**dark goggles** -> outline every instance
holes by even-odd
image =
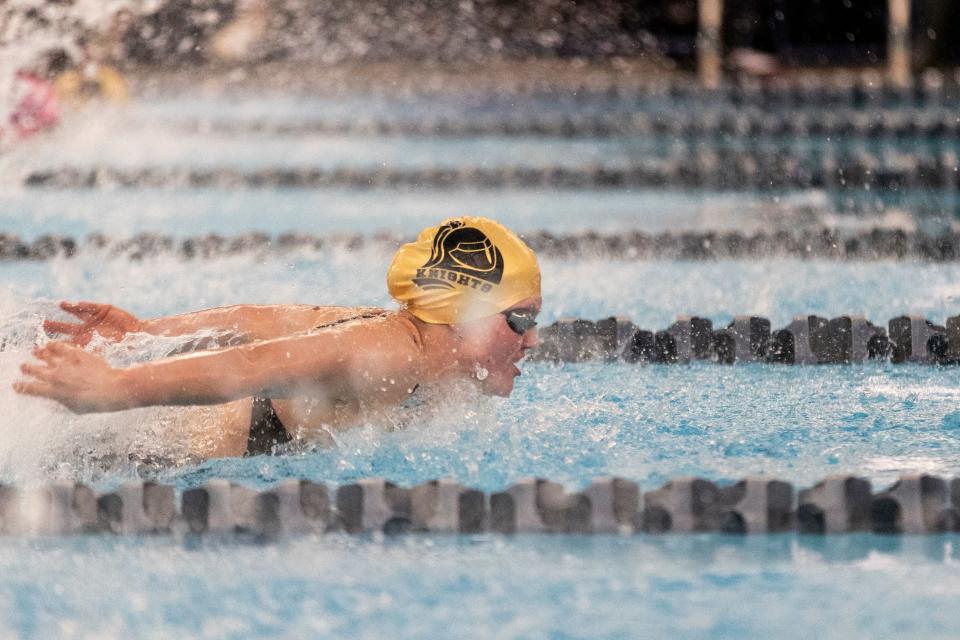
[[[536,319],[537,311],[530,309],[515,309],[502,312],[510,329],[518,335],[522,335],[527,331],[535,327],[537,323]]]

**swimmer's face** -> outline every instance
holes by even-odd
[[[509,322],[506,312],[457,325],[461,338],[461,361],[478,364],[487,371],[487,377],[479,382],[483,392],[490,395],[509,396],[514,388],[514,379],[522,373],[517,365],[527,352],[538,344],[537,327],[526,328],[524,321],[534,318],[540,311],[542,302],[540,297],[532,297],[512,306],[507,311],[515,311]]]

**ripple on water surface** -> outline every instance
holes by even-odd
[[[960,592],[956,576],[958,536],[887,538],[865,535],[834,537],[763,536],[749,539],[702,535],[622,538],[605,536],[417,537],[380,541],[341,537],[305,538],[263,546],[150,540],[72,539],[31,541],[0,540],[0,633],[5,637],[169,638],[178,636],[224,638],[267,637],[325,637],[382,638],[386,629],[395,638],[453,637],[608,638],[862,638],[893,637],[956,638],[960,629],[954,606]]]
[[[771,225],[813,223],[819,218],[797,212],[797,207],[823,207],[828,204],[825,194],[811,193],[774,202],[758,194],[658,190],[520,189],[429,189],[341,188],[260,190],[172,189],[66,190],[0,189],[0,230],[30,239],[45,233],[84,236],[95,231],[122,238],[143,232],[165,233],[178,236],[212,233],[231,235],[257,230],[274,234],[290,231],[315,234],[388,232],[413,237],[417,231],[453,215],[481,215],[496,219],[518,232],[547,230],[555,234],[588,231],[608,232],[641,230],[651,234],[708,228],[715,231],[734,230],[749,233]]]
[[[336,482],[380,474],[406,483],[445,475],[493,489],[524,475],[549,476],[579,484],[596,475],[616,473],[651,484],[682,473],[729,480],[753,473],[775,474],[803,484],[829,473],[856,471],[886,481],[901,472],[957,473],[960,449],[956,417],[960,369],[869,365],[848,367],[686,366],[571,365],[559,368],[528,364],[511,401],[478,402],[469,421],[457,407],[449,415],[395,434],[363,429],[343,437],[339,449],[286,458],[212,462],[172,473],[180,485],[195,484],[214,474],[260,483],[300,475]],[[42,315],[56,313],[50,300],[62,298],[106,300],[146,317],[240,302],[330,302],[390,305],[382,279],[389,256],[369,250],[295,254],[283,259],[246,256],[188,263],[170,257],[137,262],[91,258],[0,265],[0,309],[4,316],[3,333],[23,336],[23,351],[7,351],[0,360],[0,402],[19,418],[4,427],[4,467],[9,478],[29,478],[62,434],[110,430],[129,435],[146,423],[158,429],[176,417],[173,409],[76,418],[42,401],[13,396],[9,389]],[[960,266],[883,263],[859,264],[775,260],[752,263],[641,262],[547,259],[543,261],[545,322],[564,315],[598,318],[618,313],[632,317],[643,327],[664,328],[679,313],[700,313],[719,321],[738,313],[763,313],[781,327],[796,313],[815,312],[828,316],[860,311],[879,323],[912,309],[941,321],[950,313]]]
[[[777,477],[805,486],[833,473],[865,474],[881,488],[903,473],[960,474],[960,431],[957,427],[960,369],[884,365],[804,367],[694,365],[690,366],[570,365],[559,367],[531,363],[519,381],[513,398],[508,401],[471,397],[446,399],[435,412],[408,415],[408,427],[387,433],[376,427],[361,427],[340,435],[336,448],[298,451],[286,456],[222,459],[158,470],[159,478],[186,487],[199,485],[212,477],[225,477],[261,487],[292,476],[335,484],[378,475],[406,485],[445,476],[491,491],[527,476],[548,477],[578,488],[597,476],[614,474],[637,480],[648,490],[675,476],[697,475],[726,483],[750,475]],[[137,473],[133,465],[103,462],[128,450],[163,451],[164,429],[174,430],[183,409],[159,408],[105,415],[74,416],[48,402],[14,396],[11,391],[0,391],[0,402],[9,404],[20,418],[1,427],[4,480],[23,481],[54,475],[81,478],[106,487]],[[15,360],[5,357],[4,371],[15,368]]]
[[[960,394],[960,371],[909,366],[817,367],[792,368],[755,365],[727,368],[714,365],[673,366],[585,365],[559,367],[532,364],[519,382],[515,400],[491,403],[467,413],[455,410],[401,432],[385,433],[362,429],[341,436],[339,448],[283,458],[214,461],[172,473],[168,478],[188,487],[218,474],[261,485],[291,476],[306,476],[320,481],[344,482],[370,475],[382,475],[402,483],[414,483],[437,477],[452,477],[487,490],[496,490],[521,477],[542,476],[580,487],[596,476],[614,474],[640,481],[647,490],[677,476],[696,475],[727,483],[748,475],[776,476],[805,486],[833,473],[862,473],[882,487],[903,473],[922,472],[950,476],[960,473],[960,432],[957,428],[956,407]]]

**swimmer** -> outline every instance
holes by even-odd
[[[468,379],[487,395],[509,396],[520,371],[516,365],[537,342],[536,319],[541,307],[540,272],[535,255],[519,237],[491,219],[461,216],[421,232],[416,241],[399,247],[387,272],[390,295],[400,303],[400,310],[289,305],[228,307],[145,321],[112,306],[93,303],[61,304],[81,323],[45,322],[47,331],[68,337],[33,350],[36,360],[20,366],[25,377],[13,385],[18,393],[54,399],[76,413],[109,412],[157,405],[216,405],[216,432],[195,455],[215,457],[271,453],[276,445],[295,439],[323,443],[331,441],[331,433],[353,427],[378,411],[405,406],[421,389]],[[123,368],[113,368],[102,357],[81,348],[95,333],[115,341],[134,331],[173,337],[213,329],[242,342],[235,346],[166,358]]]

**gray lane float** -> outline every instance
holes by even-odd
[[[870,482],[865,479],[853,476],[835,476],[823,480],[812,487],[799,492],[796,516],[798,530],[802,533],[845,533],[863,531],[869,531],[871,527],[871,511],[872,503]]]
[[[873,530],[882,533],[904,533],[913,534],[937,531],[956,530],[958,510],[951,508],[947,483],[943,479],[932,476],[904,476],[884,492],[874,496],[870,505]]]
[[[672,339],[677,362],[686,363],[692,360],[701,360],[708,359],[713,349],[714,342],[713,327],[711,320],[694,316],[680,316],[666,331]]]
[[[853,231],[820,228],[806,230],[745,233],[708,231],[653,234],[629,230],[605,233],[589,232],[558,234],[543,230],[525,232],[522,238],[540,255],[559,258],[597,257],[624,260],[669,259],[685,260],[756,259],[768,257],[791,257],[850,261],[905,260],[948,262],[960,260],[960,231],[947,230],[937,233],[877,228]],[[343,233],[322,235],[285,233],[277,235],[253,232],[232,236],[215,234],[181,237],[152,233],[142,233],[129,238],[113,238],[101,233],[93,233],[83,238],[45,234],[29,242],[14,234],[0,233],[0,261],[67,259],[79,255],[94,254],[103,258],[138,260],[161,256],[173,256],[186,260],[200,260],[245,254],[282,255],[290,252],[373,249],[389,252],[412,238],[384,233],[368,235]]]
[[[723,364],[754,363],[809,365],[822,364],[859,364],[871,361],[936,365],[960,365],[960,316],[948,317],[945,328],[919,316],[901,316],[890,320],[887,327],[875,325],[862,316],[846,315],[831,319],[810,315],[798,316],[785,327],[771,331],[769,319],[755,316],[737,316],[726,327],[714,330],[710,319],[693,316],[680,316],[668,329],[659,331],[639,328],[627,318],[613,317],[595,321],[584,319],[564,318],[539,329],[540,344],[530,353],[530,360],[559,363],[592,361],[662,364],[683,364],[695,361],[705,361]]]
[[[298,136],[308,135],[351,136],[403,136],[459,138],[484,136],[503,137],[589,138],[593,139],[625,136],[650,137],[663,143],[682,141],[710,143],[735,139],[749,149],[787,138],[815,139],[828,144],[849,140],[881,142],[892,140],[902,143],[954,142],[960,139],[960,126],[954,112],[935,104],[919,108],[875,109],[867,110],[839,107],[826,113],[788,107],[774,113],[749,105],[735,109],[722,105],[710,105],[693,113],[678,112],[662,113],[638,111],[618,113],[542,113],[466,118],[454,115],[416,119],[399,119],[382,116],[376,119],[282,121],[267,119],[176,120],[170,125],[185,134],[244,136],[251,135]]]
[[[442,534],[652,534],[679,533],[772,534],[776,533],[827,534],[866,532],[885,534],[924,534],[960,532],[960,480],[919,474],[905,476],[875,494],[868,480],[855,476],[832,476],[797,492],[791,483],[769,477],[750,477],[727,485],[700,478],[678,478],[644,492],[637,483],[618,477],[597,478],[580,491],[569,491],[563,485],[539,477],[520,480],[500,491],[488,494],[447,479],[432,480],[413,487],[402,487],[382,478],[365,478],[330,491],[324,484],[292,478],[260,491],[218,478],[178,494],[172,486],[129,480],[116,490],[99,495],[84,485],[61,482],[33,487],[0,487],[0,536],[112,535],[239,536],[266,538],[287,535],[438,533]]]
[[[482,492],[465,487],[454,481],[447,479],[438,479],[418,485],[411,490],[411,526],[414,531],[426,531],[450,533],[479,533],[485,530],[488,522],[488,513],[486,496]]]
[[[768,319],[754,316],[736,316],[732,322],[725,328],[714,332],[714,350],[719,362],[729,364],[736,362],[757,362],[765,360],[765,348],[769,340],[771,323]]]
[[[256,503],[256,520],[261,531],[267,535],[286,534],[320,533],[337,530],[339,523],[335,518],[330,494],[326,486],[305,480],[288,479],[259,494]]]
[[[339,520],[344,530],[349,533],[357,533],[375,531],[398,533],[411,530],[411,493],[410,489],[400,487],[381,478],[364,478],[355,483],[340,487],[336,494],[336,509]]]
[[[579,71],[574,79],[564,76],[549,79],[538,73],[533,79],[522,75],[506,79],[499,75],[496,83],[476,83],[474,88],[492,113],[511,113],[522,110],[547,111],[556,106],[561,111],[577,107],[603,107],[664,113],[683,111],[699,114],[712,108],[762,109],[768,113],[783,109],[840,111],[847,109],[870,113],[885,109],[913,109],[950,108],[960,105],[960,71],[926,68],[909,87],[896,84],[876,69],[867,67],[861,71],[845,70],[827,75],[801,72],[795,75],[762,79],[749,76],[727,79],[716,88],[708,88],[684,75],[650,78],[649,73],[625,74],[616,70],[601,72],[597,69]],[[428,117],[436,119],[437,106],[450,96],[451,86],[441,83],[407,82],[403,77],[392,78],[395,87],[387,89],[375,79],[366,90],[372,99],[388,99],[396,108],[411,111],[422,110],[424,100],[433,108]],[[214,127],[217,120],[195,120],[198,130]],[[591,44],[610,43],[608,38],[594,38]],[[390,50],[380,57],[394,57],[397,51]],[[369,114],[357,113],[355,119],[371,118]],[[523,52],[528,55],[530,42],[524,42]],[[457,86],[454,91],[463,92],[469,88]]]
[[[258,493],[247,487],[220,479],[212,479],[201,487],[190,489],[183,493],[181,511],[183,524],[188,532],[194,534],[219,534],[252,532],[260,530]]]
[[[589,508],[588,515],[591,533],[628,533],[634,529],[640,506],[640,488],[636,483],[617,477],[607,477],[593,480],[581,493],[588,500]]]
[[[719,530],[719,518],[717,506],[719,499],[717,487],[712,481],[688,477],[671,480],[661,487],[643,494],[643,510],[638,512],[639,518],[635,528],[650,533],[664,533],[669,532],[682,533],[705,532]]]
[[[93,532],[103,529],[98,514],[98,499],[94,491],[84,485],[61,482],[57,482],[44,486],[16,487],[0,486],[0,534],[17,535],[69,534]]]
[[[174,487],[148,482],[138,482],[134,481],[124,483],[113,492],[102,495],[97,499],[97,514],[99,527],[111,532],[121,534],[156,533],[165,533],[169,531],[176,512]]]
[[[458,189],[465,188],[532,188],[612,190],[630,188],[705,188],[717,190],[772,192],[788,189],[821,189],[837,193],[858,194],[865,189],[893,191],[916,189],[953,192],[960,186],[955,152],[923,147],[907,151],[893,147],[877,153],[860,149],[850,152],[831,148],[799,154],[790,148],[758,149],[715,148],[689,145],[657,155],[648,154],[642,163],[627,165],[486,166],[430,167],[404,169],[349,167],[329,169],[317,167],[292,168],[274,167],[246,170],[226,166],[214,168],[162,167],[121,168],[117,167],[66,167],[31,171],[22,182],[28,188],[58,189],[179,188],[267,189],[282,188],[311,189],[338,187],[361,189],[400,188]]]
[[[902,316],[889,320],[889,334],[892,346],[892,361],[897,362],[928,362],[935,358],[942,356],[949,350],[944,343],[946,339],[946,329],[931,322],[925,318],[917,316]]]

